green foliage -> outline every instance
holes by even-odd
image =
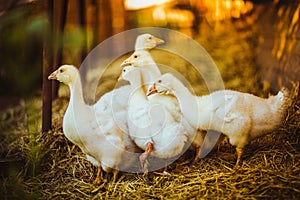
[[[27,5],[13,10],[7,11],[0,22],[0,52],[1,50],[0,58],[1,62],[0,79],[1,88],[0,91],[2,93],[14,95],[26,95],[34,93],[35,89],[39,88],[41,81],[42,67],[42,44],[43,38],[47,35],[48,31],[45,15],[40,10],[39,5]]]
[[[73,26],[75,27],[71,27],[67,28],[63,36],[63,44],[64,52],[65,62],[70,63],[77,63],[78,57],[78,56],[80,52],[84,46],[86,42],[85,35],[84,31],[81,28],[77,27]]]
[[[3,178],[0,179],[0,195],[2,199],[25,199],[37,199],[38,196],[36,194],[32,193],[31,193],[25,189],[25,185],[23,183],[23,178],[19,175],[15,173],[13,175],[12,173],[9,177]]]
[[[35,98],[21,101],[19,105],[13,108],[6,109],[0,113],[0,134],[1,146],[0,144],[1,151],[0,157],[1,161],[0,166],[0,195],[2,199],[36,199],[37,197],[35,193],[37,188],[33,187],[27,188],[24,182],[28,176],[34,177],[40,171],[40,167],[44,153],[40,140],[41,108],[41,101]]]
[[[27,163],[30,176],[36,176],[38,173],[40,169],[41,162],[44,155],[43,147],[41,143],[41,132],[40,134],[41,127],[41,101],[36,99],[34,100],[28,101],[26,104],[26,112],[27,128],[27,132],[29,140],[29,142],[27,146]]]

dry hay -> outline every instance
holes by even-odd
[[[16,178],[1,178],[0,196],[4,199],[18,198],[25,199],[139,199],[189,199],[193,198],[230,199],[234,198],[253,199],[263,198],[282,199],[299,199],[300,195],[300,149],[299,142],[300,136],[299,132],[300,126],[300,107],[294,104],[289,111],[285,121],[280,128],[267,136],[254,141],[246,147],[241,166],[234,171],[235,158],[225,158],[221,152],[226,152],[234,156],[235,150],[227,141],[222,145],[219,151],[214,151],[207,157],[199,161],[197,165],[180,171],[175,169],[177,165],[186,166],[193,160],[194,152],[188,152],[169,167],[170,175],[163,175],[159,173],[153,173],[146,177],[140,174],[121,173],[116,183],[111,183],[112,175],[104,172],[101,174],[102,182],[97,185],[93,184],[96,174],[96,168],[86,160],[84,154],[75,146],[69,142],[63,134],[61,128],[62,118],[67,104],[68,98],[60,98],[54,102],[53,118],[54,126],[53,130],[43,134],[39,141],[42,145],[41,153],[42,159],[39,170],[35,176],[29,176],[30,164],[26,165]]]
[[[43,159],[40,173],[34,178],[29,178],[24,181],[25,189],[43,199],[188,199],[195,198],[230,199],[234,198],[253,199],[261,198],[284,199],[299,199],[300,195],[300,148],[299,144],[300,112],[299,106],[295,105],[291,108],[286,120],[280,128],[267,136],[254,141],[247,146],[241,166],[237,170],[233,170],[235,159],[226,159],[219,156],[217,151],[213,152],[207,157],[203,159],[195,166],[183,171],[175,170],[176,165],[187,165],[193,159],[193,152],[188,152],[181,158],[170,166],[169,171],[172,175],[162,175],[158,173],[153,173],[148,177],[138,174],[121,173],[116,183],[111,183],[112,175],[102,172],[102,182],[98,185],[93,184],[96,174],[96,168],[91,165],[80,150],[69,142],[63,134],[61,128],[61,118],[64,112],[59,112],[65,104],[66,99],[61,99],[56,101],[55,109],[58,114],[54,116],[55,126],[54,130],[44,134],[41,140],[45,149],[49,152]],[[221,147],[219,152],[234,153],[234,148],[226,142]]]
[[[25,113],[25,105],[24,100],[21,100],[17,106],[13,108],[9,108],[4,111],[6,112],[0,112],[0,142],[1,140],[0,147],[0,158],[12,159],[13,158],[17,157],[21,160],[20,155],[23,159],[26,155],[25,150],[25,145],[28,141],[26,130],[26,122],[25,117],[27,117],[21,113]]]

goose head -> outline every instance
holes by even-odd
[[[57,80],[67,85],[69,85],[73,83],[77,78],[79,74],[79,72],[77,68],[75,66],[71,65],[62,65],[62,66],[58,68],[58,69],[48,76],[48,79],[51,80]]]
[[[163,44],[164,42],[164,40],[158,38],[150,34],[142,34],[137,37],[135,45],[135,50],[139,50],[141,49],[148,50],[153,48],[160,44]]]
[[[136,69],[132,66],[127,66],[123,68],[122,71],[121,75],[119,76],[118,81],[122,80],[126,80],[129,81],[137,74],[132,71],[136,70],[138,69]]]
[[[142,50],[137,50],[139,51],[136,51],[128,58],[121,63],[121,67],[131,66],[136,67],[147,67],[147,65],[151,65],[155,64],[155,63],[150,54],[146,51]]]
[[[170,95],[174,95],[174,88],[172,83],[175,78],[172,74],[168,73],[162,75],[158,80],[153,83],[151,87],[150,86],[147,92],[147,96],[150,96],[154,94],[159,94]]]

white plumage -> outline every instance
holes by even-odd
[[[69,104],[63,119],[63,131],[66,137],[73,143],[79,147],[87,155],[87,159],[95,165],[100,166],[107,172],[113,170],[115,181],[119,170],[125,170],[133,166],[137,161],[135,157],[130,155],[136,151],[136,145],[131,140],[128,135],[123,132],[115,122],[109,107],[105,107],[106,102],[101,99],[94,105],[92,106],[85,104],[82,93],[82,87],[79,72],[75,66],[69,65],[64,65],[51,74],[48,78],[57,80],[69,86],[70,90],[70,99]],[[98,177],[95,182],[99,182]],[[117,116],[120,113],[116,113]]]
[[[138,162],[134,153],[138,151],[136,146],[128,136],[127,116],[128,96],[131,90],[131,86],[123,86],[117,89],[115,89],[105,94],[92,106],[85,104],[82,92],[82,87],[79,72],[76,67],[69,65],[64,65],[47,77],[50,79],[55,79],[69,86],[70,90],[70,99],[69,104],[64,116],[63,123],[63,130],[65,135],[71,142],[80,147],[82,151],[86,154],[87,159],[95,166],[101,166],[105,171],[109,171],[113,170],[115,180],[119,170],[130,170],[130,168]],[[135,48],[140,49],[150,49],[163,42],[164,41],[148,34],[142,34],[137,37]],[[99,183],[99,175],[100,170],[98,170],[97,179],[96,177],[95,183]]]
[[[177,99],[172,95],[165,95],[155,94],[148,97],[151,103],[156,103],[164,106],[177,122],[181,122],[185,128],[185,130],[188,134],[189,143],[188,141],[187,144],[192,144],[191,147],[196,149],[196,155],[193,164],[195,164],[199,159],[201,152],[201,148],[204,142],[207,149],[212,149],[215,145],[214,141],[216,137],[215,136],[207,135],[202,131],[196,128],[191,126],[182,113]],[[142,50],[136,51],[120,65],[123,67],[128,66],[133,66],[140,69],[146,69],[141,71],[142,75],[143,85],[146,92],[149,86],[162,75],[157,65],[153,59],[148,51]],[[204,141],[205,136],[208,138]]]
[[[103,114],[108,114],[108,117],[113,115],[113,116],[115,120],[122,130],[128,133],[127,120],[127,114],[128,98],[131,88],[131,87],[127,85],[121,87],[117,89],[115,89],[103,95],[99,101],[98,101],[95,106],[99,109],[96,110],[102,110]],[[135,44],[135,49],[144,50],[149,50],[155,47],[160,44],[164,43],[164,41],[150,34],[145,33],[147,34],[142,34],[138,36],[137,36]]]
[[[268,133],[280,125],[290,102],[289,92],[285,89],[283,89],[275,96],[270,96],[267,100],[247,93],[228,90],[217,91],[205,96],[193,96],[187,88],[174,76],[168,73],[161,76],[155,83],[148,93],[172,93],[177,97],[183,114],[193,127],[195,127],[206,130],[212,129],[221,132],[227,136],[231,144],[235,146],[238,154],[238,158],[236,164],[238,166],[243,152],[243,148],[252,140]]]
[[[149,72],[147,69],[137,68],[132,66],[124,67],[121,75],[122,79],[128,80],[130,83],[132,88],[132,92],[129,99],[128,112],[128,119],[129,133],[134,142],[145,151],[140,158],[141,163],[144,169],[146,175],[148,171],[148,163],[147,158],[149,154],[153,155],[160,158],[172,158],[180,155],[183,151],[186,145],[188,139],[188,135],[181,123],[176,121],[170,113],[161,104],[153,103],[147,99],[145,92],[142,87],[142,74]]]
[[[164,40],[158,38],[150,34],[146,33],[147,34],[142,34],[137,37],[135,44],[135,50],[149,50],[155,47],[160,44],[164,43]]]

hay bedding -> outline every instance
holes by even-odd
[[[222,145],[219,151],[212,152],[209,156],[199,161],[197,165],[189,168],[185,171],[175,170],[177,165],[187,166],[193,160],[194,152],[188,152],[169,167],[170,175],[164,176],[158,173],[153,173],[148,177],[138,174],[121,173],[116,183],[111,183],[112,175],[102,172],[102,182],[98,185],[93,184],[96,174],[96,168],[86,160],[84,154],[75,146],[69,142],[63,134],[61,127],[62,119],[68,100],[63,97],[54,102],[53,118],[54,130],[44,134],[40,139],[43,147],[44,155],[39,173],[35,177],[23,175],[29,170],[25,167],[19,176],[18,185],[12,188],[21,188],[22,199],[28,198],[49,199],[197,199],[201,198],[222,199],[234,199],[238,198],[247,199],[269,198],[276,199],[299,199],[300,195],[300,148],[299,144],[300,134],[300,109],[296,104],[290,109],[287,119],[279,129],[267,136],[254,141],[246,147],[241,167],[234,171],[235,158],[226,158],[219,156],[219,152],[235,153],[234,149],[227,141]],[[1,182],[6,191],[4,199],[9,199],[11,194],[6,182]]]
[[[91,165],[80,150],[69,142],[64,136],[61,129],[61,119],[63,115],[61,111],[66,104],[65,99],[56,100],[54,121],[56,122],[54,130],[44,135],[41,140],[45,148],[50,150],[43,160],[41,172],[37,177],[25,181],[26,189],[35,193],[42,199],[180,199],[202,198],[223,199],[233,198],[254,199],[261,198],[284,199],[299,199],[300,195],[300,149],[299,142],[300,136],[299,132],[300,126],[300,108],[296,105],[291,109],[284,124],[276,131],[265,137],[254,141],[247,146],[240,169],[233,170],[235,159],[226,159],[218,156],[219,152],[233,153],[234,149],[230,144],[225,142],[218,151],[213,152],[207,157],[203,159],[195,166],[185,171],[175,170],[176,165],[187,165],[193,158],[193,152],[189,152],[170,166],[169,171],[171,175],[164,176],[158,173],[153,173],[148,177],[138,174],[121,173],[116,183],[111,183],[111,174],[102,173],[102,183],[98,185],[93,184],[96,174],[96,168]]]

